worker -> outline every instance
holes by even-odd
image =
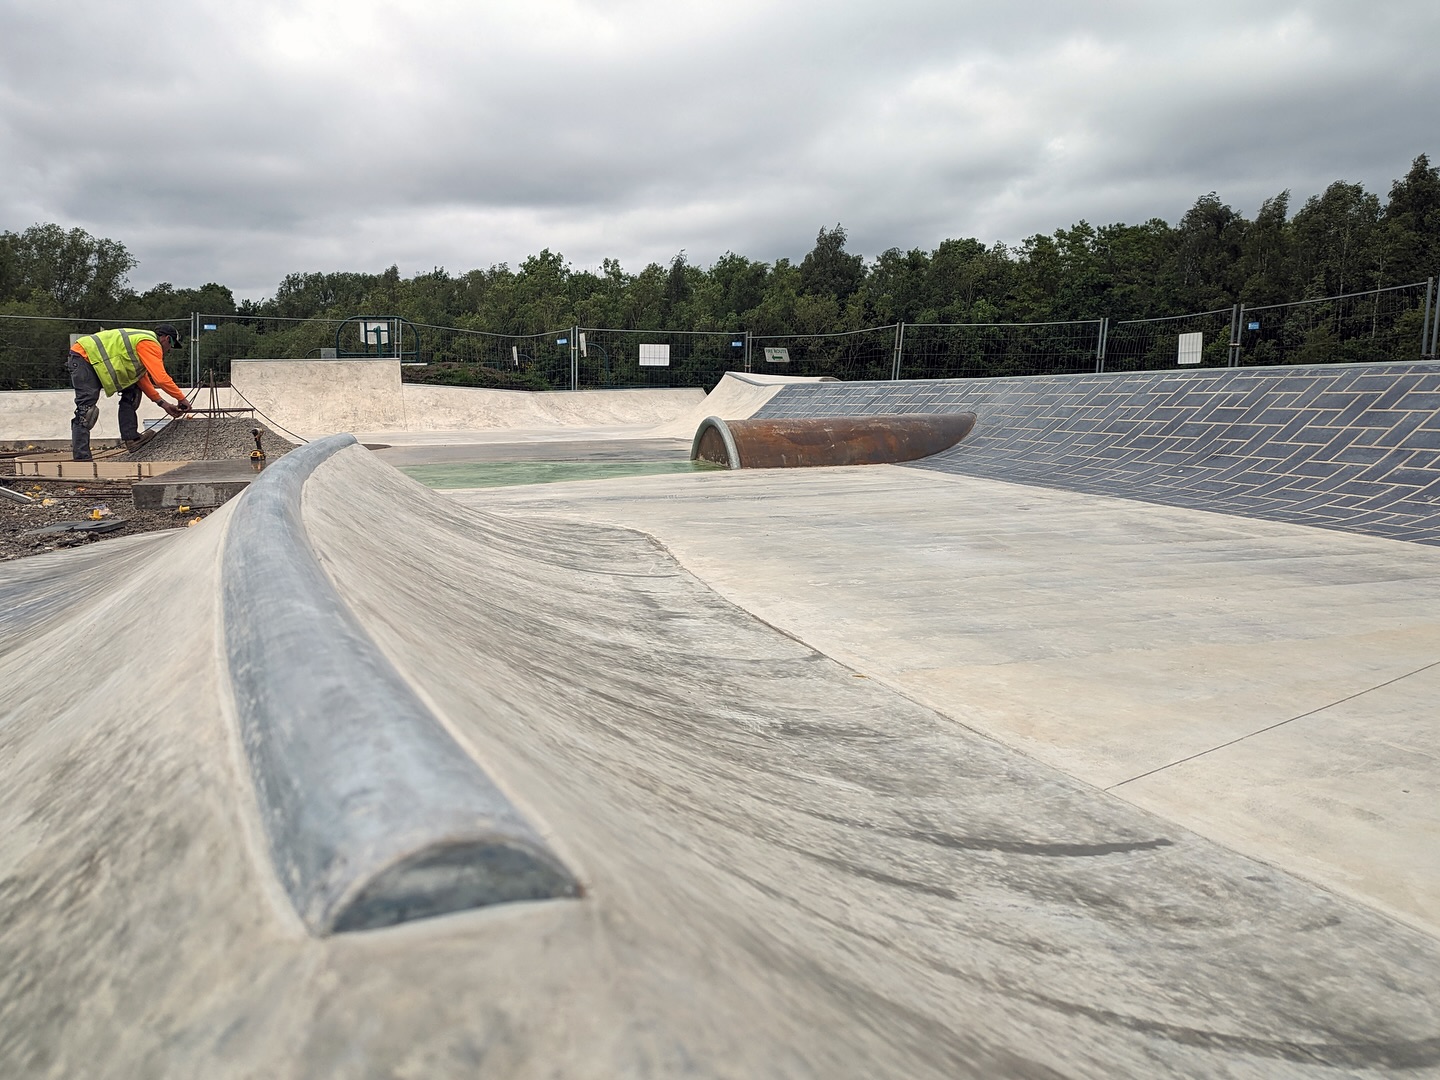
[[[72,455],[75,461],[91,461],[90,432],[99,418],[98,402],[102,389],[106,396],[120,395],[118,415],[121,436],[128,450],[135,450],[151,438],[151,431],[142,436],[138,427],[137,409],[142,392],[173,418],[190,410],[191,404],[164,368],[165,355],[180,344],[180,336],[173,325],[166,323],[152,331],[128,328],[104,330],[78,338],[67,353],[66,366],[75,394],[75,412],[71,423]],[[161,390],[175,401],[173,405],[161,398]]]

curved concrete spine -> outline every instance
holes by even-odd
[[[974,413],[901,414],[825,418],[722,420],[709,416],[696,432],[691,454],[692,460],[704,459],[736,468],[783,468],[898,463],[918,460],[952,448],[970,432],[976,420]]]
[[[308,476],[331,455],[356,441],[340,434],[308,445],[271,464],[236,506],[223,554],[224,644],[242,739],[257,787],[263,824],[278,876],[307,927],[316,935],[381,926],[504,901],[576,896],[580,886],[532,828],[410,689],[341,601],[310,546],[300,514],[301,492]]]

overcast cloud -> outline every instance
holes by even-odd
[[[804,256],[820,227],[844,223],[852,250],[872,257],[890,246],[932,248],[948,236],[1012,242],[1076,222],[1174,220],[1209,190],[1250,216],[1263,199],[1289,187],[1295,206],[1336,179],[1362,182],[1383,197],[1419,152],[1439,158],[1440,5],[1431,0],[1349,2],[1026,2],[802,0],[410,0],[266,0],[0,0],[0,229],[52,221],[124,242],[140,260],[132,285],[224,283],[246,298],[270,295],[283,275],[296,270],[466,269],[519,261],[547,246],[583,269],[614,256],[631,272],[683,250],[702,266],[729,249],[759,260]]]

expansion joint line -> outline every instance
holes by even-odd
[[[1327,704],[1267,726],[1225,742],[1168,763],[1108,786],[1103,790],[1112,791],[1131,783],[1182,764],[1208,755],[1291,723],[1317,714],[1408,678],[1440,665],[1440,659],[1428,664]]]

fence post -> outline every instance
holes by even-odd
[[[199,359],[198,350],[200,317],[199,313],[192,312],[191,318],[190,349],[191,387],[199,388]]]
[[[578,391],[578,368],[579,364],[578,341],[578,324],[570,329],[569,340],[571,364],[571,391]]]
[[[899,381],[900,377],[903,353],[905,323],[901,320],[896,323],[896,330],[892,370],[892,380]]]
[[[1109,317],[1102,317],[1098,322],[1096,356],[1096,374],[1104,372],[1108,335]]]
[[[1435,351],[1430,343],[1430,326],[1432,315],[1432,301],[1435,279],[1432,275],[1427,279],[1425,300],[1424,317],[1422,324],[1421,349],[1421,359],[1432,359]]]
[[[1437,359],[1437,344],[1440,344],[1440,297],[1437,297],[1437,302],[1432,308],[1432,314],[1429,347],[1429,354],[1431,359]]]
[[[1244,304],[1232,305],[1232,320],[1228,363],[1228,367],[1238,367],[1241,345],[1240,334],[1244,316]]]
[[[744,333],[744,369],[747,374],[752,372],[752,363],[751,332],[747,329]]]

